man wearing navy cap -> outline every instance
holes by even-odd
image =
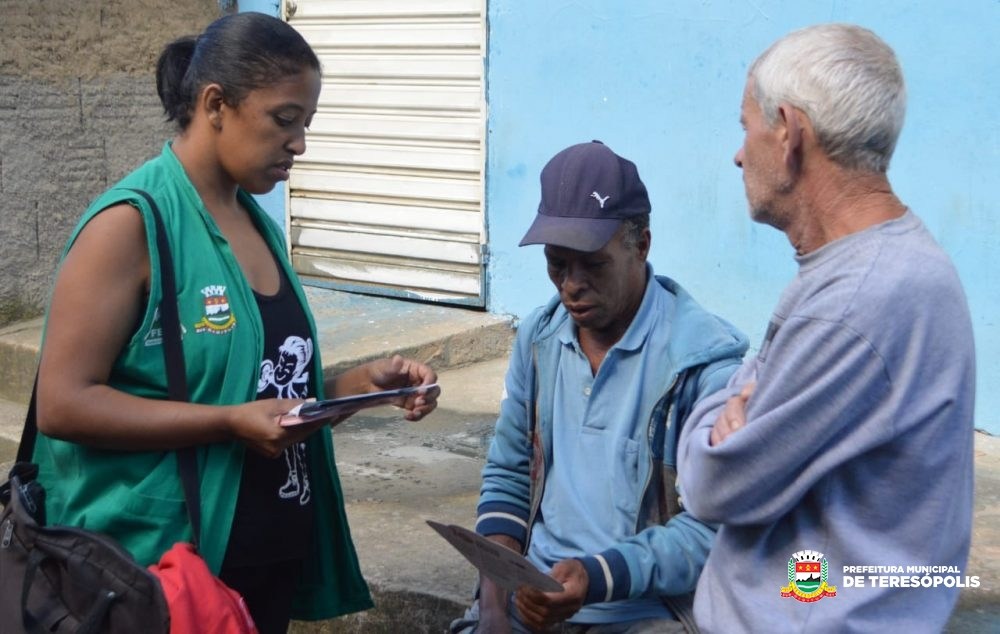
[[[748,347],[746,337],[726,322],[702,309],[673,279],[655,276],[647,258],[651,243],[649,198],[634,164],[596,141],[572,146],[556,154],[542,170],[539,212],[520,245],[542,244],[556,296],[532,313],[519,327],[507,374],[494,440],[489,451],[478,509],[477,532],[524,555],[563,585],[563,592],[547,593],[525,586],[511,596],[483,576],[478,601],[451,627],[454,632],[519,632],[543,630],[559,624],[567,632],[681,632],[690,618],[691,597],[715,533],[684,510],[675,491],[675,448],[682,421],[698,400],[724,386]]]

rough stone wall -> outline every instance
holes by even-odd
[[[163,46],[176,37],[196,33],[222,13],[216,0],[0,0],[0,325],[43,313],[64,243],[80,215],[94,197],[139,164],[157,154],[173,130],[164,121],[155,89],[155,62]]]

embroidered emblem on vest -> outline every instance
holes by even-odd
[[[194,325],[196,333],[208,332],[214,334],[225,334],[232,330],[236,323],[236,320],[230,309],[229,301],[225,293],[227,287],[220,285],[205,286],[200,292],[204,295],[204,304],[205,316]]]

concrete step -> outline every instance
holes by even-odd
[[[27,408],[26,404],[0,400],[0,482],[4,481],[15,458],[20,439]]]
[[[353,294],[307,287],[306,294],[317,323],[319,344],[327,377],[357,363],[397,353],[426,362],[439,371],[507,356],[513,341],[513,319],[474,310]]]
[[[512,319],[475,310],[353,294],[307,286],[306,295],[317,324],[319,346],[327,379],[356,364],[396,353],[426,362],[439,371],[481,361],[503,357],[509,352],[513,336]],[[26,403],[29,399],[36,370],[44,320],[38,318],[0,328],[0,399]]]
[[[0,440],[10,441],[15,443],[19,442],[27,409],[27,404],[20,402],[16,402],[0,399]]]
[[[11,324],[0,329],[0,399],[23,403],[29,402],[37,367],[37,360],[44,320],[40,318]]]

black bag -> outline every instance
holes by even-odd
[[[44,525],[44,489],[35,481],[37,466],[22,462],[12,469],[9,481],[0,488],[0,501],[5,506],[0,521],[0,634],[55,632],[76,632],[82,634],[104,632],[156,633],[169,631],[169,612],[158,579],[108,536],[76,528]]]

